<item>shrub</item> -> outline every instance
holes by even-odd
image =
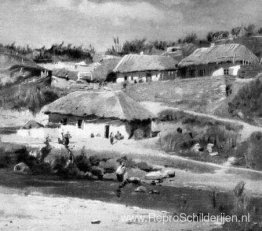
[[[169,133],[161,138],[161,144],[162,148],[166,151],[176,151],[188,149],[192,147],[192,145],[196,142],[187,134],[182,134],[175,132],[171,132],[173,133]]]
[[[76,156],[75,159],[75,163],[77,167],[80,171],[86,172],[91,170],[91,163],[88,158],[84,155],[81,154],[81,155]]]
[[[232,115],[236,115],[240,110],[245,116],[245,117],[252,116],[262,116],[262,103],[261,105],[262,97],[262,81],[259,79],[255,79],[257,80],[252,81],[240,89],[236,96],[233,99],[228,105],[229,105],[229,111]]]
[[[245,154],[246,161],[247,167],[258,170],[262,170],[262,156],[261,152],[262,148],[262,132],[256,132],[252,133],[248,141],[248,148],[246,153]]]

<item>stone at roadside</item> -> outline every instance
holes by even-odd
[[[99,220],[93,220],[92,219],[91,224],[100,224],[102,222]]]
[[[161,170],[161,171],[165,177],[175,177],[175,169],[171,168],[165,168]]]
[[[201,149],[201,147],[199,143],[196,143],[196,145],[195,143],[191,149],[191,151],[193,151],[195,153],[199,153]]]
[[[137,177],[141,179],[143,179],[145,177],[146,173],[146,172],[141,170],[137,168],[130,168],[132,169],[127,169],[127,174],[129,178],[132,177]]]
[[[160,194],[160,191],[153,189],[155,190],[150,190],[149,193],[152,194]]]
[[[142,186],[140,186],[136,188],[135,191],[135,192],[146,193],[147,191],[146,187]]]
[[[145,177],[146,180],[161,180],[167,177],[167,175],[161,171],[156,171],[148,173],[147,173]]]
[[[85,172],[84,175],[84,179],[93,180],[97,179],[96,175],[95,177],[91,172]]]
[[[242,111],[238,111],[240,112],[237,112],[237,116],[241,119],[244,119],[245,117]]]
[[[22,162],[14,166],[14,172],[22,174],[30,174],[31,172],[30,168],[24,163]]]
[[[137,177],[132,177],[128,178],[129,182],[135,184],[140,184],[141,183],[141,179]]]
[[[208,153],[212,153],[213,151],[214,144],[212,143],[208,143],[206,148],[208,152]]]
[[[148,164],[145,162],[139,162],[136,164],[137,168],[138,168],[144,171],[149,172],[153,170],[153,167]]]
[[[218,154],[218,152],[212,152],[208,154],[211,156],[217,156]]]

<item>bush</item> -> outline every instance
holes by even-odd
[[[236,115],[240,110],[244,115],[245,117],[254,116],[262,116],[262,103],[261,105],[262,97],[262,81],[259,79],[255,79],[257,80],[252,81],[240,89],[236,96],[233,99],[228,105],[229,105],[229,111],[232,115]]]
[[[9,166],[11,162],[11,160],[10,156],[6,153],[5,153],[3,148],[0,148],[0,168],[4,168]]]
[[[238,132],[232,130],[228,130],[228,126],[217,125],[213,123],[204,127],[199,127],[199,123],[197,126],[188,126],[188,128],[183,128],[183,133],[171,132],[166,135],[162,136],[160,141],[162,149],[168,152],[175,152],[180,155],[192,158],[196,160],[201,161],[219,163],[223,163],[227,158],[231,156],[235,156],[238,137]],[[210,156],[206,148],[209,143],[215,144],[212,148],[213,152],[218,152],[218,156]],[[193,145],[198,143],[202,149],[201,154],[192,150]]]
[[[245,154],[246,161],[247,167],[257,170],[262,170],[262,156],[261,152],[262,148],[262,132],[256,132],[252,133],[248,141],[248,148],[246,153]]]
[[[92,167],[90,160],[84,155],[79,155],[75,157],[75,163],[77,167],[80,171],[86,172],[91,170],[91,165]]]
[[[175,132],[171,133],[169,133],[161,138],[161,144],[162,148],[166,151],[178,151],[188,149],[192,147],[192,145],[196,142],[188,135],[190,134],[182,134]]]

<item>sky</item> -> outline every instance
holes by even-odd
[[[97,51],[103,51],[112,46],[113,42],[113,37],[118,36],[122,43],[126,40],[145,38],[149,40],[159,39],[160,40],[175,41],[179,38],[193,32],[200,37],[204,37],[209,31],[224,30],[229,30],[233,27],[252,23],[262,28],[262,0],[1,0],[0,7],[0,43],[10,43],[14,41],[20,45],[24,45],[28,44],[34,47],[49,46],[54,43],[61,43],[62,41],[86,47],[91,43]]]

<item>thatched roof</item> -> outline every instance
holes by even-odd
[[[110,74],[112,72],[121,59],[120,57],[114,57],[116,58],[106,59],[105,59],[101,61],[101,65],[97,66],[93,71],[92,76],[93,80],[98,81],[105,81],[109,73]]]
[[[18,65],[25,66],[33,68],[41,69],[45,69],[38,65],[32,60],[26,57],[11,51],[0,49],[0,68],[2,69],[6,69],[10,68],[14,65]]]
[[[249,62],[252,63],[258,63],[259,61],[257,57],[247,48],[244,46],[239,44],[231,43],[232,44],[227,44],[215,45],[211,47],[205,48],[200,48],[196,50],[190,55],[182,60],[179,64],[181,67],[193,65],[200,65],[212,63],[219,63],[231,61],[232,62],[240,61],[244,60]]]
[[[54,69],[52,70],[52,74],[53,76],[66,79],[68,77],[69,80],[72,80],[77,81],[78,77],[78,72],[76,71],[71,71],[64,68],[60,68],[62,69]]]
[[[92,92],[88,92],[78,91],[69,94],[46,106],[42,111],[47,114],[53,113],[65,115],[79,116],[82,117],[95,116],[101,118],[108,118],[124,120],[130,121],[133,120],[144,120],[154,118],[154,115],[147,110],[140,104],[131,98],[121,91],[114,91]]]
[[[22,128],[25,129],[40,128],[45,127],[43,125],[33,120],[28,121]]]
[[[177,69],[177,66],[178,62],[174,59],[173,58],[168,56],[152,55],[146,55],[128,54],[130,55],[125,55],[120,61],[116,67],[115,66],[114,72],[126,73],[130,72],[145,71],[156,71],[169,70],[173,70]]]

